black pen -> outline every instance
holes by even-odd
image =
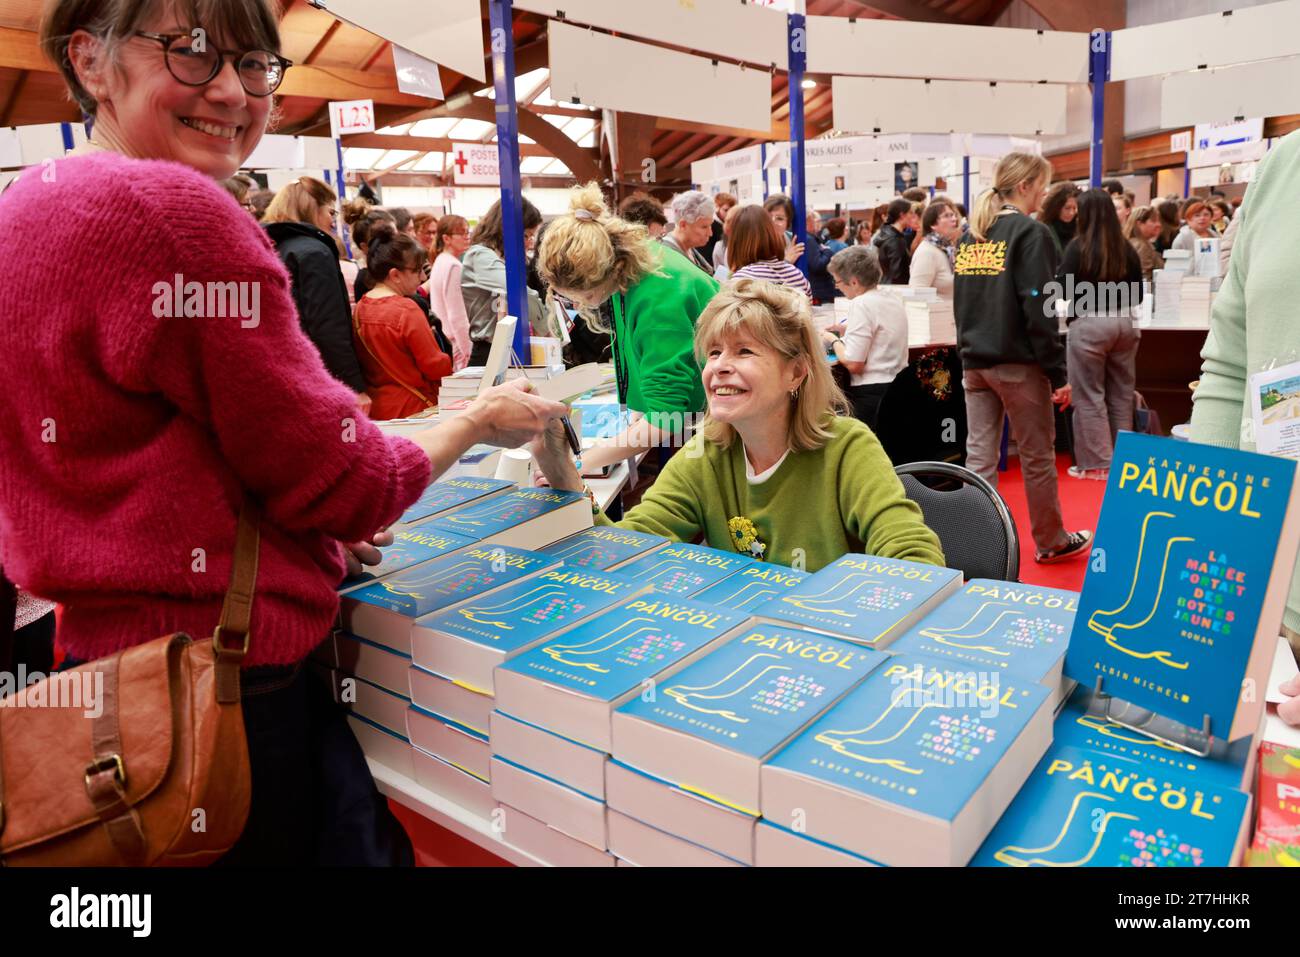
[[[566,416],[561,419],[570,448],[575,456],[580,456],[582,451],[581,443],[568,416]]]

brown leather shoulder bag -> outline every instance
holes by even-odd
[[[256,583],[259,539],[257,507],[247,498],[239,515],[232,579],[213,638],[197,641],[179,632],[48,677],[0,699],[0,864],[47,866],[193,866],[210,864],[230,849],[244,829],[250,802],[250,769],[240,699],[240,665],[248,650],[250,613]],[[10,667],[14,610],[4,596],[13,592],[0,574],[0,667]]]

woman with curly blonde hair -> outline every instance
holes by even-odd
[[[703,366],[701,379],[709,408],[701,431],[664,468],[657,480],[618,526],[689,542],[702,535],[707,545],[815,571],[849,551],[943,565],[939,540],[925,525],[919,507],[909,500],[877,438],[864,423],[842,414],[848,405],[833,379],[813,325],[807,298],[794,290],[764,280],[740,279],[727,286],[707,305],[695,331],[694,352]],[[532,446],[538,463],[552,487],[579,490],[584,486],[566,449],[562,428],[553,428]]]
[[[538,272],[555,297],[584,310],[593,331],[612,332],[619,401],[645,418],[620,434],[588,452],[583,459],[589,469],[612,464],[655,446],[668,445],[684,433],[695,416],[706,408],[698,368],[691,346],[696,321],[716,291],[719,284],[675,250],[650,240],[646,227],[630,223],[610,213],[595,182],[570,191],[570,212],[548,224],[538,254]],[[608,301],[613,318],[612,330],[594,315]]]

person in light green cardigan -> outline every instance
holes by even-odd
[[[692,350],[695,322],[719,287],[717,282],[675,250],[650,240],[646,228],[609,214],[596,183],[571,190],[570,213],[548,224],[537,259],[538,273],[555,294],[592,314],[608,300],[613,316],[612,330],[588,321],[595,331],[611,332],[620,403],[645,418],[618,436],[604,441],[586,453],[584,463],[589,470],[613,464],[654,447],[673,445],[683,439],[705,406],[699,368]]]
[[[862,421],[842,415],[848,407],[819,348],[806,297],[766,280],[742,279],[724,288],[706,307],[695,330],[694,352],[703,364],[702,383],[709,411],[701,429],[665,467],[655,483],[618,526],[689,542],[702,535],[707,545],[814,572],[850,551],[943,566],[944,559],[937,536],[925,525],[919,507],[908,499],[878,439]],[[565,444],[562,427],[556,426],[532,447],[537,463],[553,487],[580,490],[584,487]]]
[[[1240,220],[1228,270],[1214,303],[1209,333],[1201,354],[1203,362],[1199,385],[1194,395],[1190,434],[1192,441],[1216,446],[1254,450],[1252,413],[1247,391],[1248,377],[1271,366],[1300,360],[1300,323],[1296,317],[1296,304],[1300,299],[1300,273],[1296,268],[1298,229],[1300,225],[1300,134],[1291,133],[1274,146],[1260,163],[1235,222]],[[1283,618],[1284,632],[1300,657],[1300,568],[1297,564]],[[1279,706],[1279,714],[1291,724],[1300,725],[1300,682],[1299,678],[1280,689],[1293,698]]]

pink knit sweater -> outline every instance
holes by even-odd
[[[354,396],[330,377],[298,322],[287,275],[264,232],[212,181],[185,166],[99,153],[31,169],[0,198],[0,254],[10,281],[0,304],[0,445],[0,561],[18,585],[65,605],[58,640],[71,656],[90,660],[177,630],[206,638],[216,625],[230,573],[237,512],[247,489],[265,510],[248,665],[295,663],[326,636],[338,609],[334,590],[344,571],[340,541],[356,541],[396,519],[430,481],[429,459],[412,442],[384,437],[356,408]],[[186,283],[236,283],[246,306],[235,318],[166,317],[177,279]],[[204,313],[220,312],[210,297]]]

